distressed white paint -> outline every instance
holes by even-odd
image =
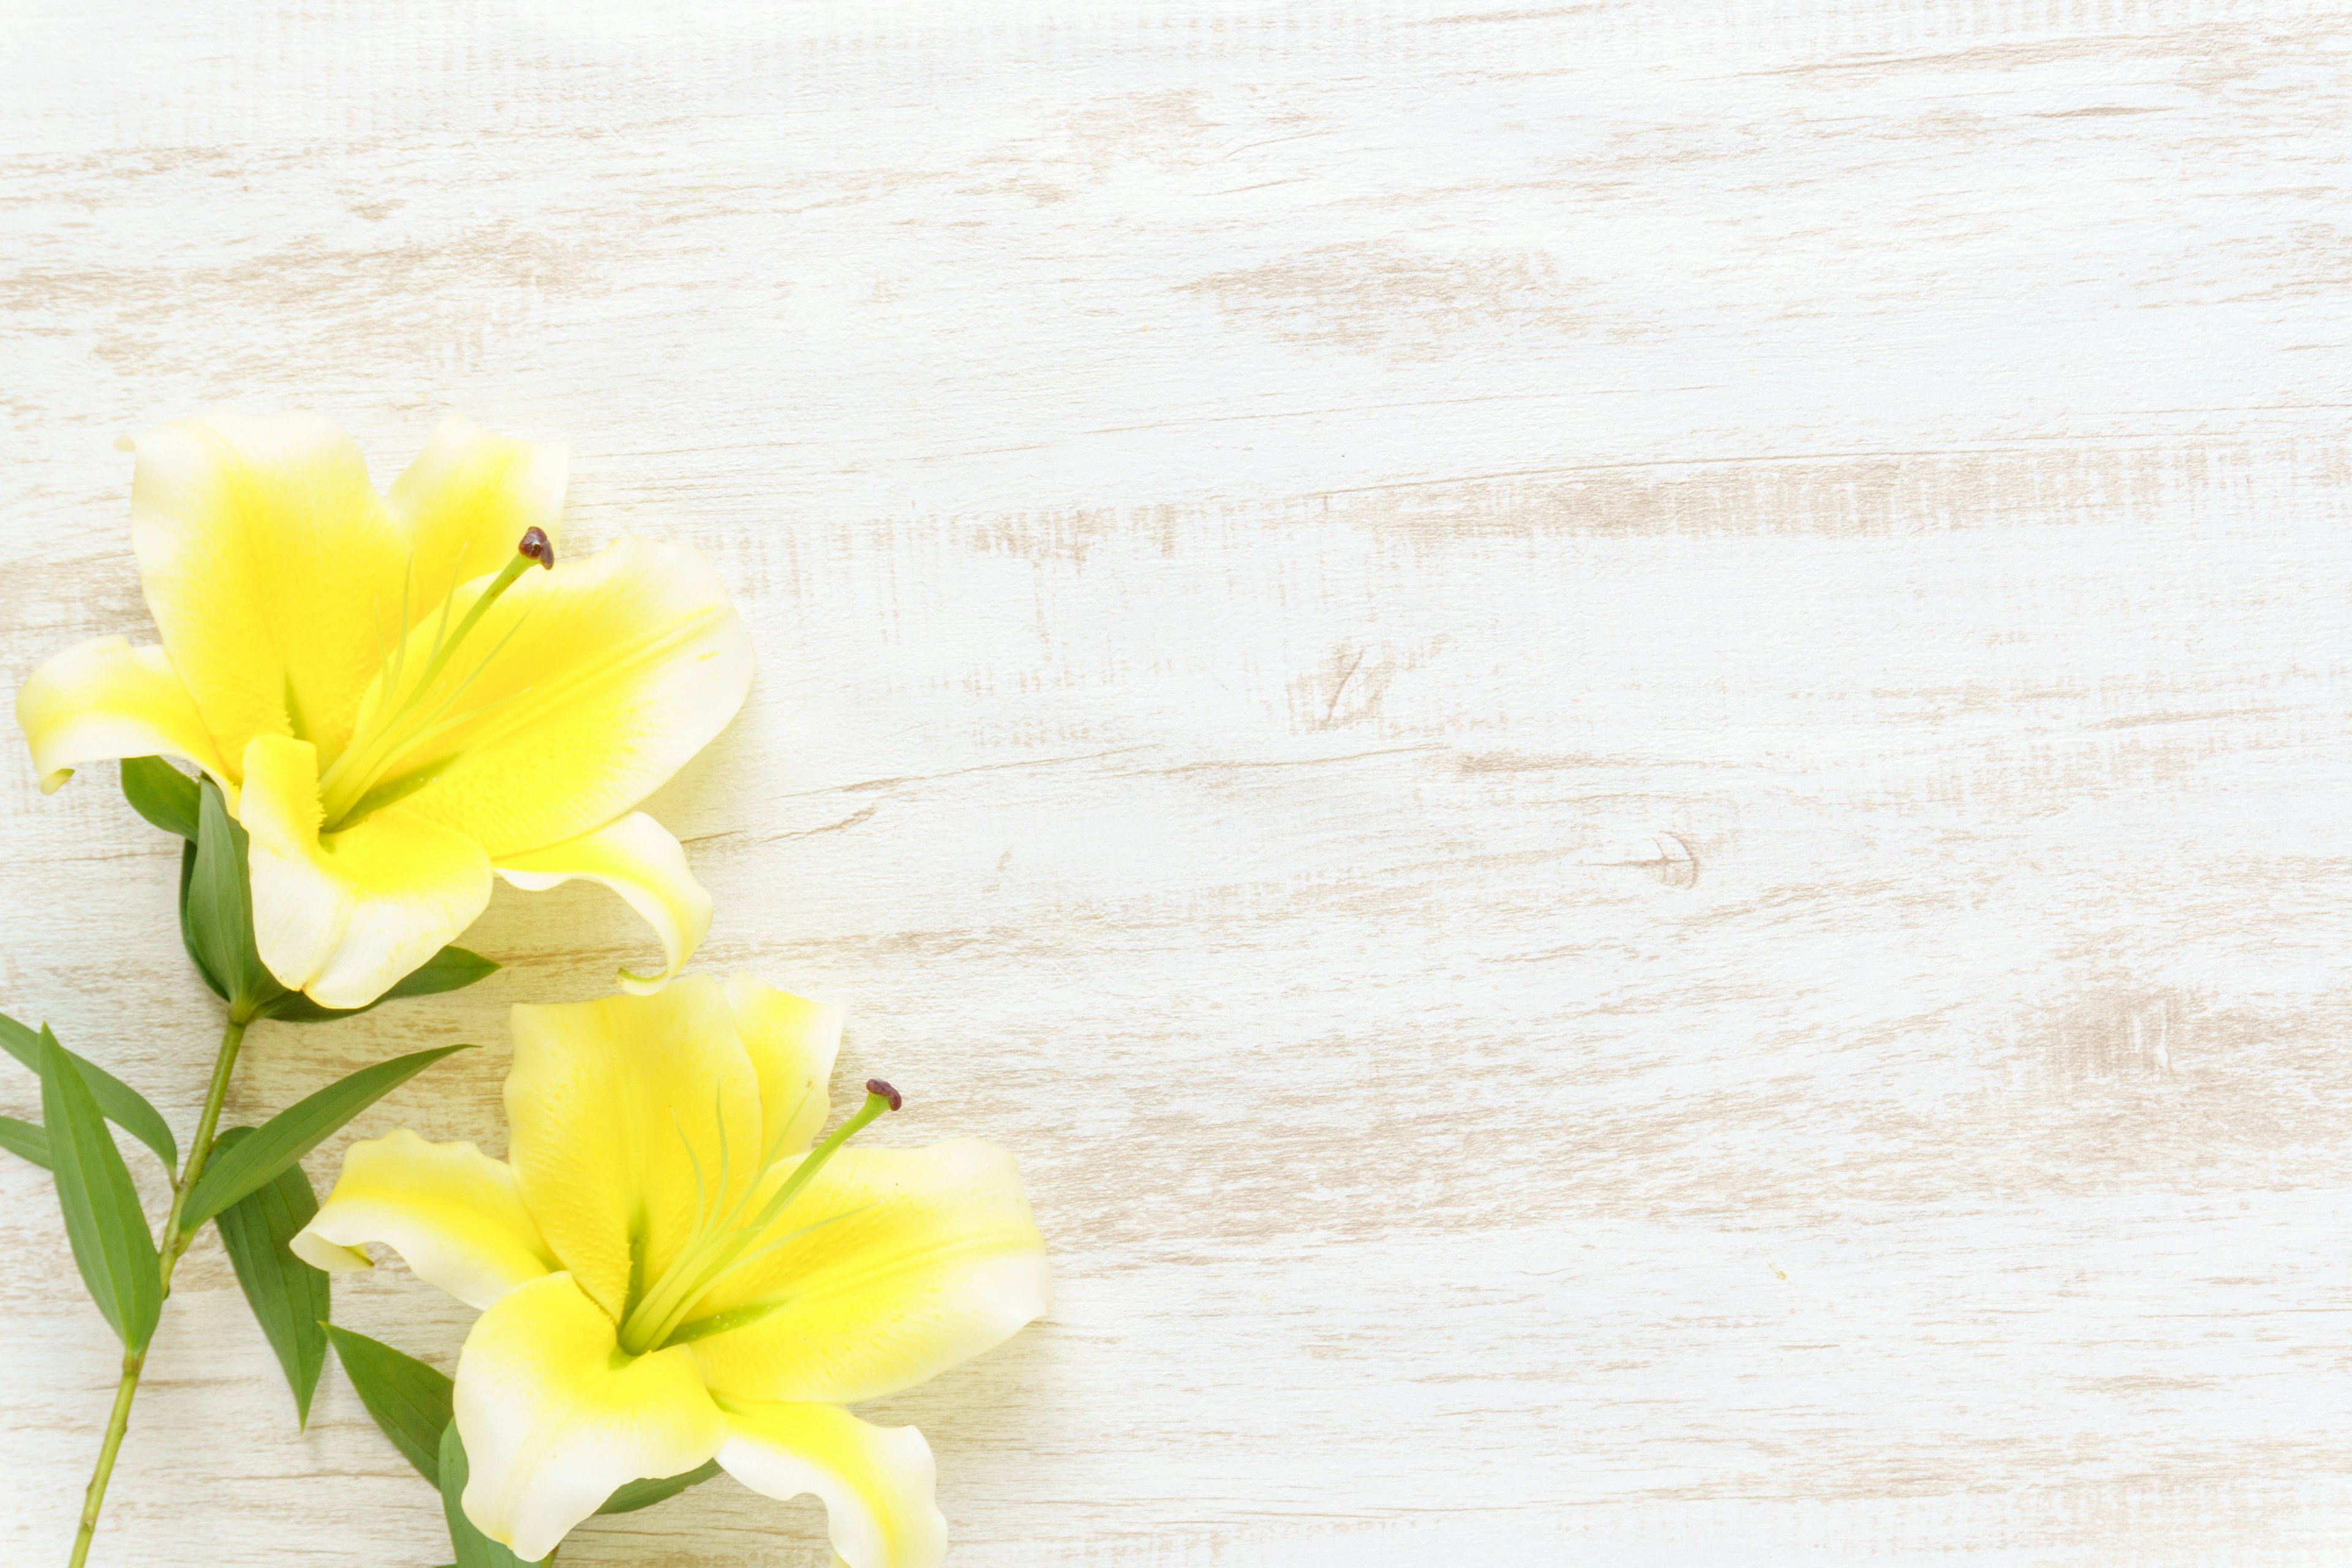
[[[390,476],[444,408],[575,448],[572,529],[691,538],[737,585],[762,663],[744,719],[658,802],[719,900],[707,958],[850,1004],[845,1079],[887,1071],[914,1100],[891,1139],[981,1132],[1020,1152],[1060,1269],[1053,1320],[881,1413],[928,1430],[965,1564],[2339,1562],[2352,1522],[2351,1058],[2347,215],[2352,29],[2326,5],[1930,4],[1163,6],[15,4],[0,60],[2,676],[79,636],[142,629],[115,435],[217,399],[331,412]],[[210,1241],[183,1270],[100,1542],[103,1563],[440,1562],[434,1506],[333,1373],[305,1436]],[[16,749],[0,757],[1,994],[188,1117],[214,1027],[171,928],[172,857],[97,771],[46,801]],[[257,1031],[234,1110],[257,1117],[365,1059],[456,1037],[484,1041],[366,1120],[496,1143],[506,1003],[595,994],[646,940],[614,900],[579,889],[499,899],[474,940],[510,966],[478,991],[322,1028]],[[0,1168],[2,1555],[59,1559],[114,1373],[104,1325],[79,1302],[45,1178]],[[575,1535],[567,1563],[821,1563],[818,1515],[721,1484]],[[466,1317],[393,1268],[340,1291],[343,1319],[446,1361]]]

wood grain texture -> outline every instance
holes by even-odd
[[[13,4],[0,60],[1,677],[76,637],[146,627],[127,547],[125,431],[216,401],[321,408],[353,429],[387,480],[444,409],[574,448],[572,529],[690,539],[735,585],[761,662],[743,718],[656,802],[719,900],[703,959],[849,1004],[844,1082],[885,1071],[914,1102],[889,1139],[981,1133],[1019,1152],[1059,1271],[1052,1320],[878,1414],[929,1434],[961,1564],[1213,1568],[1255,1564],[2339,1563],[2352,1531],[2350,655],[2352,19],[2334,5],[1843,0],[1675,4],[922,5]],[[214,1242],[193,1252],[155,1351],[96,1560],[110,1564],[441,1562],[433,1503],[331,1371],[305,1436]],[[97,770],[52,798],[0,747],[0,1008],[38,1017],[190,1121],[214,1029],[172,931],[173,857]],[[256,1117],[369,1058],[459,1037],[483,1041],[366,1119],[498,1146],[506,1004],[595,995],[648,942],[614,899],[502,892],[472,940],[509,967],[478,990],[322,1027],[257,1030],[231,1110]],[[59,1560],[115,1373],[39,1172],[0,1163],[2,1556]],[[720,1484],[576,1533],[566,1563],[822,1564],[820,1515]],[[468,1316],[394,1267],[338,1289],[340,1317],[448,1363]]]

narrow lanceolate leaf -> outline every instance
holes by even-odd
[[[155,826],[191,841],[198,837],[200,813],[198,783],[158,756],[124,758],[121,764],[121,784],[126,799],[142,816]]]
[[[133,1135],[156,1153],[169,1170],[176,1173],[176,1142],[167,1124],[154,1107],[139,1093],[95,1064],[68,1050],[65,1053],[76,1063],[102,1115]],[[37,1032],[0,1015],[0,1047],[34,1072],[40,1071],[40,1047],[47,1029]]]
[[[268,1007],[268,1017],[289,1022],[326,1021],[355,1016],[390,1000],[438,994],[463,988],[487,977],[499,967],[497,963],[462,948],[447,946],[384,992],[377,1000],[359,1008],[339,1009],[323,1007],[301,993],[289,993]]]
[[[259,961],[252,928],[251,898],[247,867],[248,843],[247,833],[228,814],[218,785],[208,778],[200,781],[199,832],[183,897],[184,933],[201,972],[230,1005],[233,1018],[252,1019],[285,993]]]
[[[231,1148],[217,1152],[205,1166],[183,1212],[183,1226],[190,1231],[285,1171],[360,1112],[422,1070],[455,1052],[476,1047],[461,1044],[415,1053],[361,1069],[308,1097],[272,1119]]]
[[[200,947],[192,916],[190,896],[199,848],[194,838],[183,843],[178,892],[181,930],[184,950],[205,984],[218,997],[226,1002],[229,995],[229,987],[209,969],[205,952]]]
[[[596,1511],[602,1514],[615,1514],[638,1510],[666,1500],[692,1487],[711,1479],[720,1473],[720,1468],[715,1458],[694,1469],[674,1477],[629,1482],[617,1489]]]
[[[446,993],[469,986],[495,973],[500,966],[495,962],[455,945],[443,947],[435,956],[394,984],[384,994],[383,999],[407,998]]]
[[[337,1325],[326,1324],[324,1329],[366,1410],[390,1441],[432,1486],[440,1486],[439,1458],[442,1435],[453,1420],[453,1383],[440,1372],[389,1345]]]
[[[10,1117],[0,1116],[0,1147],[44,1168],[51,1168],[52,1163],[47,1132],[40,1124]]]
[[[324,1363],[331,1299],[329,1275],[291,1254],[288,1243],[316,1214],[318,1205],[307,1177],[298,1163],[218,1214],[215,1224],[250,1309],[284,1371],[297,1407],[299,1426],[307,1426],[308,1410]],[[223,1133],[215,1146],[216,1158],[250,1136],[251,1129],[236,1128]]]
[[[488,1538],[474,1526],[464,1511],[461,1500],[469,1468],[454,1419],[445,1429],[439,1445],[439,1480],[446,1519],[457,1561],[453,1568],[517,1568],[526,1563],[505,1546]]]
[[[72,1252],[91,1297],[129,1351],[143,1350],[151,1338],[162,1310],[157,1252],[128,1171],[76,1061],[45,1028],[41,1034],[42,1100],[55,1182]]]

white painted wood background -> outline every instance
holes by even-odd
[[[743,718],[657,802],[719,901],[703,959],[850,1005],[843,1082],[887,1072],[913,1100],[887,1140],[982,1133],[1019,1152],[1059,1270],[1053,1319],[878,1414],[927,1430],[964,1565],[2341,1563],[2352,1549],[2352,650],[2351,12],[2294,4],[1986,3],[1137,5],[7,4],[0,58],[0,677],[86,635],[142,632],[116,436],[220,399],[341,418],[388,480],[445,409],[573,448],[573,531],[693,540],[734,584],[761,662]],[[423,1564],[446,1557],[435,1505],[331,1371],[307,1436],[209,1239],[183,1269],[100,1539],[102,1563]],[[216,1026],[173,938],[172,847],[122,806],[104,767],[46,801],[16,743],[0,758],[0,1008],[39,1018],[191,1121]],[[648,940],[614,899],[578,889],[499,898],[472,940],[510,967],[478,990],[327,1027],[257,1030],[232,1110],[257,1117],[367,1059],[457,1037],[485,1042],[363,1120],[497,1146],[508,1003],[593,996]],[[61,1562],[117,1357],[77,1289],[46,1177],[0,1164],[0,1557]],[[720,1483],[573,1536],[566,1563],[821,1564],[821,1516]],[[447,1363],[470,1316],[394,1268],[338,1290],[341,1317]],[[0,1110],[37,1105],[29,1078],[0,1072]]]

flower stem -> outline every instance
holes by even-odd
[[[121,1375],[99,1458],[87,1489],[71,1562],[73,1568],[81,1568],[91,1544],[103,1496],[122,1439],[126,1432],[130,1409],[142,1368],[145,1351],[125,1352]]]
[[[195,1134],[185,1164],[175,1185],[160,1251],[161,1284],[167,1299],[177,1262],[194,1239],[193,1233],[182,1233],[181,1216],[207,1162],[220,1113],[247,1024],[233,1016],[225,1029]]]
[[[204,1170],[247,1022],[232,1016],[225,1029],[195,1135],[186,1161],[174,1184],[173,1197],[158,1252],[163,1297],[168,1299],[176,1265],[194,1238],[182,1231],[181,1218],[189,1197]],[[126,1351],[121,1378],[98,1460],[88,1486],[69,1568],[83,1568],[92,1542],[101,1507],[143,1368],[147,1346]]]

